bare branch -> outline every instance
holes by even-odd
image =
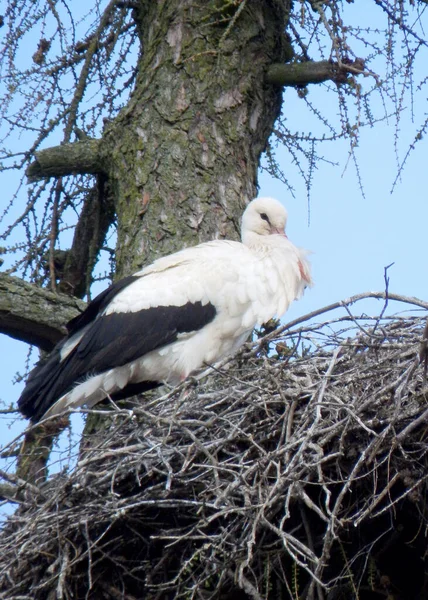
[[[72,245],[65,253],[63,268],[59,276],[58,291],[81,298],[89,292],[92,281],[91,277],[93,268],[105,239],[108,229],[114,220],[114,207],[109,189],[105,182],[105,177],[101,175],[97,177],[97,184],[87,192],[79,218],[75,228]]]
[[[318,84],[330,80],[336,83],[346,83],[350,74],[357,75],[364,74],[364,63],[360,58],[355,61],[346,64],[329,61],[310,61],[297,63],[277,64],[272,64],[267,71],[266,78],[267,82],[279,86],[305,86],[309,84]]]
[[[0,477],[11,484],[11,485],[0,484],[0,497],[2,496],[11,501],[19,502],[23,502],[22,492],[25,490],[31,492],[34,496],[43,497],[43,495],[38,487],[22,479],[17,476],[0,469]]]
[[[44,350],[48,351],[63,337],[66,332],[64,325],[84,309],[85,303],[73,297],[62,294],[57,294],[6,274],[0,272],[0,332],[27,343],[35,345]]]
[[[44,178],[57,177],[65,175],[80,174],[96,174],[104,172],[105,165],[103,165],[101,153],[102,144],[101,140],[95,139],[87,139],[85,140],[44,149],[35,154],[35,161],[30,164],[26,172],[29,182],[34,182]]]

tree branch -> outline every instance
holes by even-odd
[[[85,308],[86,304],[82,301],[64,294],[57,294],[6,274],[0,272],[0,332],[27,343],[35,345],[44,350],[49,351],[66,333],[64,325]]]
[[[37,181],[44,178],[55,177],[80,173],[81,174],[93,174],[102,173],[105,171],[101,154],[102,140],[98,139],[86,139],[87,140],[52,147],[41,150],[35,154],[35,161],[29,165],[26,172],[29,182]]]
[[[73,241],[70,249],[65,252],[65,261],[61,272],[57,272],[58,278],[58,291],[81,298],[87,293],[92,282],[92,272],[108,230],[114,219],[114,208],[111,193],[103,175],[99,175],[95,186],[85,194],[84,202],[74,232]]]
[[[331,61],[310,61],[298,63],[278,64],[272,64],[268,69],[266,75],[267,82],[278,86],[305,86],[309,84],[316,84],[330,80],[339,83],[346,83],[350,74],[358,75],[364,73],[364,64],[361,59],[357,59],[353,62],[345,64],[341,64]]]
[[[12,502],[16,502],[20,503],[26,501],[25,495],[25,491],[31,492],[34,496],[44,498],[44,496],[39,488],[27,481],[22,479],[19,477],[10,473],[0,470],[0,477],[9,482],[8,484],[0,483],[0,500],[6,499]]]

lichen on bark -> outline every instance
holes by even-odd
[[[144,53],[139,61],[136,85],[129,103],[105,129],[103,141],[108,171],[115,199],[118,219],[117,272],[120,276],[135,270],[158,256],[213,237],[238,237],[239,217],[245,204],[256,195],[259,159],[280,109],[281,91],[264,83],[264,74],[270,62],[282,60],[283,44],[279,43],[284,30],[286,13],[284,8],[266,3],[248,3],[230,29],[221,23],[222,2],[195,3],[187,0],[179,3],[156,3],[140,2],[135,10],[135,17]]]
[[[0,332],[9,336],[35,345],[44,350],[51,350],[56,343],[66,334],[65,323],[74,317],[85,307],[85,303],[75,298],[62,294],[57,294],[29,283],[5,273],[0,273]]]

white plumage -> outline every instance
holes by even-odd
[[[291,302],[301,296],[305,287],[311,284],[310,268],[304,251],[296,248],[283,233],[288,215],[281,203],[271,198],[258,198],[249,204],[242,217],[242,242],[219,240],[201,244],[159,259],[136,274],[113,285],[94,300],[84,313],[69,323],[69,336],[56,348],[47,362],[36,367],[19,401],[20,411],[37,422],[43,415],[55,415],[66,409],[85,405],[92,406],[106,397],[125,397],[166,382],[174,385],[202,366],[213,364],[237,350],[255,327],[285,313]]]

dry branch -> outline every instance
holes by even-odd
[[[358,58],[356,61],[345,64],[332,61],[315,61],[299,62],[280,64],[272,64],[267,71],[266,76],[267,82],[278,86],[305,86],[309,84],[318,84],[327,81],[332,81],[336,83],[346,83],[350,75],[364,74],[364,63]]]
[[[41,490],[46,500],[35,494],[32,507],[27,504],[10,518],[0,538],[0,588],[9,600],[29,595],[36,600],[60,590],[63,598],[139,598],[237,598],[287,598],[294,599],[366,598],[365,589],[383,599],[392,588],[395,600],[426,597],[425,570],[428,472],[426,406],[428,389],[417,354],[425,322],[419,317],[354,318],[349,311],[323,325],[306,323],[269,335],[257,356],[247,349],[225,367],[196,382],[188,382],[177,389],[110,412],[103,435],[84,444],[73,472],[53,477]]]
[[[86,307],[84,302],[63,294],[57,294],[7,274],[0,273],[0,332],[21,341],[35,345],[44,350],[50,350],[66,333],[64,325]]]
[[[35,153],[35,161],[30,164],[26,172],[29,182],[34,182],[44,178],[55,177],[74,174],[96,174],[103,173],[106,168],[101,155],[102,141],[97,139],[88,139],[72,143],[64,144],[44,149]]]

